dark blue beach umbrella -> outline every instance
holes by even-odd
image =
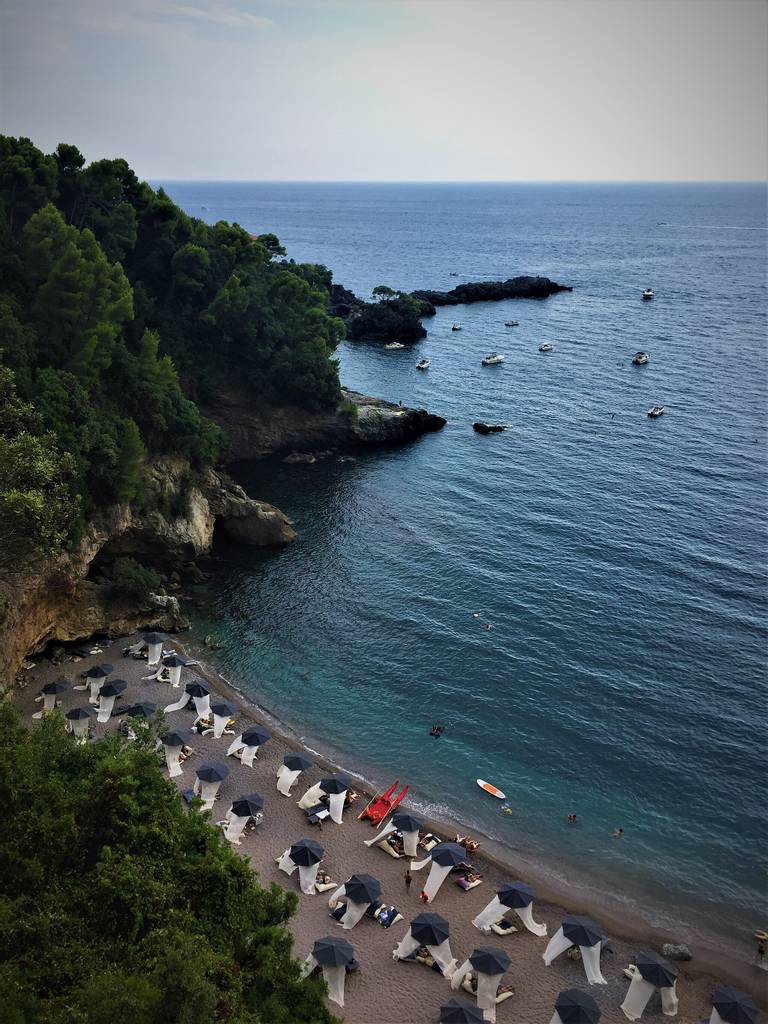
[[[348,790],[351,788],[351,781],[343,775],[337,774],[321,780],[320,787],[323,792],[330,795],[339,794]]]
[[[215,715],[223,717],[231,717],[236,713],[236,709],[234,705],[224,700],[219,700],[211,703],[211,710]]]
[[[261,745],[271,738],[271,733],[263,727],[258,725],[248,727],[242,734],[241,739],[246,746],[252,746],[256,747]]]
[[[425,819],[416,814],[404,811],[394,813],[391,820],[396,829],[403,832],[416,832],[425,826]]]
[[[67,712],[65,716],[68,719],[74,721],[84,720],[90,718],[93,713],[90,709],[84,708],[74,708]]]
[[[520,909],[530,905],[534,899],[534,890],[527,884],[520,881],[502,884],[497,892],[497,896],[502,904],[507,907]]]
[[[467,856],[467,852],[465,848],[455,843],[439,843],[433,850],[431,854],[432,861],[438,865],[455,867],[466,861]]]
[[[350,965],[354,958],[354,951],[352,945],[345,939],[333,936],[328,936],[317,940],[314,944],[312,954],[319,965],[337,967]]]
[[[194,698],[195,697],[201,698],[211,694],[211,688],[202,680],[197,678],[186,683],[184,691]]]
[[[258,794],[254,793],[248,795],[242,796],[233,801],[231,810],[234,815],[238,817],[245,817],[253,815],[262,810],[264,806],[264,798]]]
[[[642,978],[657,987],[673,987],[678,975],[678,969],[665,959],[653,952],[642,951],[637,953],[634,962],[637,967]]]
[[[188,663],[188,659],[184,657],[175,654],[164,657],[162,661],[163,666],[168,668],[185,667]]]
[[[67,680],[63,679],[49,682],[43,685],[41,689],[41,693],[46,694],[57,694],[63,692],[68,689],[69,684]]]
[[[100,690],[100,694],[105,697],[116,697],[123,693],[127,688],[128,684],[127,681],[120,679],[113,679],[103,685]]]
[[[292,771],[302,771],[312,767],[314,761],[306,755],[299,753],[287,753],[283,759],[283,764]]]
[[[157,710],[157,706],[152,703],[139,702],[124,709],[119,713],[127,717],[140,718],[148,719],[153,716]]]
[[[561,992],[556,1000],[555,1009],[563,1024],[598,1024],[601,1017],[601,1012],[592,996],[585,992],[575,989],[569,989]]]
[[[111,674],[114,670],[113,665],[106,663],[94,666],[93,666],[85,671],[83,674],[86,678],[95,679],[105,678]]]
[[[731,987],[721,987],[715,991],[712,997],[712,1004],[726,1024],[753,1024],[757,1019],[759,1011],[752,999],[741,991]]]
[[[381,884],[373,877],[367,874],[353,874],[345,884],[345,889],[347,897],[353,902],[358,903],[372,903],[380,897],[381,893]]]
[[[588,917],[575,915],[566,917],[562,923],[563,934],[575,945],[589,947],[593,946],[605,939],[605,934],[601,927]]]
[[[142,635],[142,640],[148,645],[153,645],[165,643],[166,636],[163,634],[153,632]]]
[[[324,848],[320,844],[313,840],[304,838],[298,841],[291,846],[289,850],[289,857],[296,864],[300,866],[310,866],[320,862],[325,854]]]
[[[451,999],[440,1007],[439,1024],[483,1024],[484,1020],[483,1011],[472,1004],[455,999]]]
[[[230,769],[225,765],[220,763],[207,763],[199,767],[196,771],[197,778],[204,782],[220,782],[227,778],[230,773]]]
[[[411,923],[410,929],[412,937],[424,946],[439,945],[449,937],[450,929],[449,924],[446,919],[434,913],[426,912],[417,916]]]
[[[480,973],[491,975],[504,973],[512,962],[506,952],[497,947],[483,946],[475,949],[469,958],[472,967]]]
[[[186,740],[180,733],[171,731],[164,735],[161,740],[164,746],[171,748],[180,748],[184,746],[186,742]]]

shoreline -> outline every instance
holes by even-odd
[[[627,908],[585,891],[577,884],[572,887],[560,882],[535,862],[501,841],[490,836],[477,826],[470,826],[448,814],[437,818],[420,810],[430,830],[442,835],[471,834],[481,842],[481,849],[475,860],[488,864],[507,877],[523,877],[536,888],[538,906],[543,904],[567,909],[568,913],[586,914],[595,917],[612,937],[659,948],[666,942],[677,943],[686,939],[685,934],[674,934],[646,920],[639,920],[634,924],[626,918]],[[194,668],[209,684],[238,705],[246,717],[265,719],[275,739],[297,751],[306,751],[312,754],[316,764],[332,772],[342,771],[361,783],[364,795],[372,795],[385,789],[388,782],[372,780],[342,764],[342,752],[320,748],[313,746],[273,710],[258,703],[235,682],[225,677],[209,660],[216,653],[196,639],[194,628],[190,634],[191,644],[175,641],[176,645],[200,658],[200,665]],[[748,946],[743,946],[743,953],[732,943],[727,951],[723,942],[715,933],[700,939],[692,939],[686,943],[691,949],[695,959],[683,963],[684,971],[692,977],[703,978],[714,976],[747,992],[768,1010],[766,998],[766,977],[745,956],[749,956]],[[410,791],[402,806],[414,806]],[[686,924],[683,920],[680,928],[684,931]]]

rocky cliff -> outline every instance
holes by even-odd
[[[559,284],[544,277],[520,276],[503,281],[471,282],[462,284],[447,292],[424,290],[417,290],[412,293],[413,297],[436,306],[465,304],[483,301],[498,301],[504,299],[530,298],[541,299],[562,291],[572,291],[572,287]]]
[[[361,447],[390,445],[411,441],[425,433],[441,429],[446,419],[423,410],[407,408],[343,389],[343,400],[338,409],[317,413],[293,406],[255,406],[247,391],[230,388],[217,394],[215,402],[204,406],[205,414],[216,421],[226,432],[230,440],[230,456],[233,461],[261,458],[271,454],[299,449],[306,451],[329,449],[347,450]]]
[[[140,627],[171,630],[189,627],[173,595],[156,594],[143,599],[130,598],[110,581],[110,567],[116,558],[129,556],[170,576],[193,578],[195,559],[211,550],[216,520],[238,542],[263,546],[279,546],[291,542],[295,535],[289,520],[275,507],[249,498],[242,489],[211,471],[204,480],[195,482],[185,460],[165,458],[146,467],[144,500],[138,510],[122,504],[104,510],[74,551],[51,560],[33,560],[0,578],[0,683],[12,679],[26,656],[45,647],[49,642],[85,638],[100,630],[119,635]]]

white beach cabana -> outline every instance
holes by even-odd
[[[396,961],[410,958],[420,947],[425,946],[445,977],[450,978],[458,964],[452,954],[449,940],[450,930],[448,922],[437,914],[427,912],[419,915],[412,921],[405,935],[393,952],[393,959]]]
[[[579,916],[569,916],[564,919],[562,925],[550,940],[543,955],[544,963],[549,967],[554,959],[574,945],[579,947],[586,976],[589,984],[607,984],[600,970],[600,955],[605,934],[600,926],[587,917]]]
[[[499,985],[511,962],[510,957],[502,950],[497,947],[477,947],[470,956],[454,972],[451,977],[451,988],[457,990],[463,986],[464,980],[474,970],[477,974],[477,985],[476,1000],[478,1008],[483,1010],[484,1019],[493,1024],[496,1019],[496,1003]]]
[[[301,753],[290,752],[284,756],[283,761],[277,772],[277,789],[283,796],[290,796],[290,790],[297,780],[302,771],[306,770],[314,765],[312,759]]]
[[[642,951],[637,954],[634,963],[635,971],[621,1009],[625,1016],[630,1020],[639,1020],[654,992],[659,991],[663,1013],[668,1016],[675,1016],[678,1012],[678,999],[676,989],[678,971],[673,965],[655,953]]]
[[[473,919],[472,923],[477,929],[486,934],[491,931],[491,926],[501,920],[508,910],[512,909],[527,929],[532,933],[540,937],[547,936],[547,925],[536,922],[533,917],[532,910],[534,895],[533,889],[525,883],[520,881],[515,882],[502,884],[497,891],[496,895],[478,915]]]
[[[89,688],[89,703],[93,705],[97,704],[101,688],[113,670],[112,664],[101,664],[92,666],[83,673],[86,683],[85,687],[76,687],[74,689]]]
[[[148,655],[147,660],[148,667],[159,665],[163,651],[163,645],[166,639],[165,635],[158,633],[143,634],[142,639],[147,646]]]
[[[172,778],[180,776],[183,772],[180,759],[185,740],[178,732],[169,732],[158,741],[158,745],[163,747],[166,764],[168,769],[169,777]]]
[[[252,818],[257,825],[263,821],[263,813],[264,799],[258,794],[253,794],[242,796],[233,801],[232,805],[226,815],[223,824],[225,838],[234,845],[240,845],[242,832]]]
[[[202,679],[195,679],[188,682],[180,698],[174,703],[163,708],[166,714],[181,710],[186,707],[191,699],[194,703],[196,712],[198,717],[205,717],[210,714],[210,699],[211,689]]]
[[[709,1024],[756,1024],[759,1016],[759,1009],[750,997],[741,991],[729,986],[716,989],[712,996],[712,1009],[709,1019]]]
[[[320,862],[324,855],[324,848],[318,843],[310,839],[301,839],[286,850],[277,860],[278,868],[290,876],[298,869],[301,891],[307,895],[316,895],[315,885]]]
[[[35,699],[36,702],[42,702],[42,707],[40,711],[36,712],[32,715],[32,719],[40,719],[45,714],[53,711],[58,703],[58,695],[66,690],[69,684],[65,679],[61,679],[47,683],[42,687],[39,695]]]
[[[90,709],[82,708],[74,708],[67,712],[65,716],[67,720],[66,730],[74,735],[77,741],[82,743],[87,741],[89,736],[89,722],[93,713]]]
[[[230,745],[227,751],[227,756],[238,756],[242,764],[251,767],[260,747],[271,737],[271,733],[261,726],[255,725],[243,731]]]
[[[417,848],[420,830],[425,826],[425,819],[415,814],[405,811],[396,811],[373,838],[363,842],[369,847],[376,845],[385,840],[394,832],[398,832],[402,835],[404,854],[413,860],[418,854]]]
[[[431,902],[435,897],[439,889],[452,870],[460,864],[466,861],[468,855],[465,848],[455,843],[439,843],[423,861],[411,863],[411,870],[418,871],[430,864],[430,871],[422,892],[422,898],[426,897],[425,902]]]
[[[312,951],[304,961],[301,971],[301,977],[306,979],[315,969],[320,968],[328,988],[328,998],[339,1006],[344,1007],[344,992],[347,969],[354,964],[354,952],[350,942],[340,937],[328,936],[315,942]]]
[[[231,719],[236,713],[236,709],[234,705],[227,701],[219,699],[211,702],[211,711],[213,718],[213,736],[218,739],[224,734]],[[230,734],[233,730],[229,730]]]
[[[230,770],[225,764],[210,763],[200,766],[196,771],[196,776],[193,788],[193,794],[202,798],[204,810],[212,810],[221,783],[230,774]]]
[[[115,679],[104,683],[100,690],[97,708],[97,721],[102,724],[107,722],[112,715],[117,697],[126,691],[128,684],[126,680],[119,679]]]
[[[321,802],[321,796],[328,795],[328,806],[330,818],[337,824],[341,824],[343,820],[342,816],[346,799],[346,795],[351,786],[350,780],[342,775],[335,775],[326,778],[308,789],[298,803],[299,808],[307,810]]]
[[[381,896],[381,886],[378,880],[367,874],[355,874],[333,892],[328,903],[330,909],[335,909],[342,898],[346,898],[346,909],[339,921],[345,930],[351,930],[361,919],[370,905]]]

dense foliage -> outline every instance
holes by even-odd
[[[433,312],[428,303],[423,303],[406,293],[395,290],[385,285],[378,285],[373,291],[376,303],[361,303],[355,316],[349,322],[349,337],[354,340],[381,340],[407,342],[417,341],[426,336],[427,332],[421,323],[420,318]]]
[[[147,454],[172,453],[186,457],[196,469],[216,461],[224,440],[219,430],[201,415],[196,401],[213,405],[219,388],[246,388],[254,403],[295,403],[317,409],[339,400],[338,366],[331,357],[344,326],[324,310],[331,275],[322,267],[296,265],[279,259],[284,253],[275,235],[252,236],[236,225],[221,222],[210,226],[183,213],[164,192],[139,181],[124,159],[100,160],[88,166],[75,146],[61,144],[53,155],[45,155],[27,139],[0,136],[0,397],[2,404],[19,403],[26,409],[20,425],[8,424],[9,413],[0,409],[0,449],[12,452],[0,482],[0,529],[14,529],[21,539],[24,509],[32,510],[26,536],[29,545],[51,552],[65,539],[76,538],[92,515],[109,503],[135,500],[141,487],[142,464]],[[12,469],[29,451],[29,471],[16,477]]]
[[[321,981],[299,981],[299,967],[291,955],[291,939],[284,924],[296,907],[296,896],[275,886],[262,890],[251,868],[199,814],[186,812],[175,789],[158,771],[155,753],[115,736],[97,744],[78,745],[64,731],[61,717],[51,716],[31,732],[22,727],[17,711],[6,701],[0,701],[0,800],[4,811],[0,838],[0,990],[5,1024],[198,1024],[333,1024],[323,1002]]]

